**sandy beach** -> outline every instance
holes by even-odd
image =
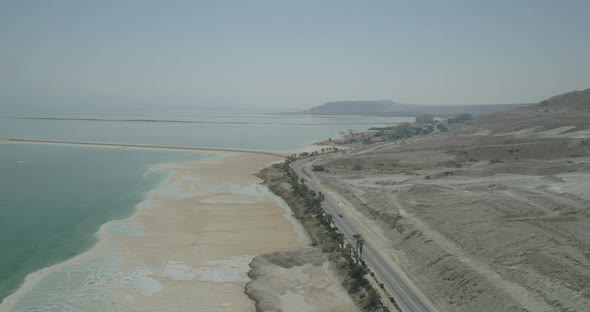
[[[85,310],[90,311],[255,311],[254,303],[244,292],[244,286],[249,280],[247,274],[251,260],[257,255],[271,252],[300,249],[306,245],[306,239],[302,231],[288,219],[288,211],[262,186],[257,184],[261,181],[253,174],[263,167],[281,159],[271,155],[240,153],[225,153],[222,157],[201,161],[161,165],[153,170],[171,170],[169,178],[158,189],[151,192],[146,200],[139,205],[136,214],[129,219],[110,222],[101,227],[99,243],[91,250],[68,261],[29,275],[23,287],[6,299],[0,311],[22,311],[46,301],[43,307],[49,311]]]

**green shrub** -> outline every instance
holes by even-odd
[[[315,165],[312,167],[312,171],[319,172],[325,171],[325,167],[320,165]]]

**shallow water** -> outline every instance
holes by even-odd
[[[27,274],[72,257],[91,247],[96,241],[95,234],[101,225],[110,220],[128,217],[133,213],[135,205],[143,199],[145,193],[160,184],[166,175],[162,172],[151,172],[148,167],[165,162],[208,158],[209,154],[150,150],[135,150],[131,149],[15,144],[0,144],[0,233],[0,298],[4,298],[17,288]],[[127,226],[110,229],[114,234],[125,235],[142,230]]]
[[[96,241],[96,233],[100,226],[111,220],[126,218],[134,212],[135,205],[142,201],[146,192],[157,187],[167,175],[162,172],[152,172],[149,167],[161,163],[203,159],[213,156],[204,153],[116,148],[17,144],[2,142],[2,137],[17,138],[167,145],[283,151],[301,149],[316,141],[337,137],[340,131],[365,130],[370,127],[410,120],[410,118],[244,114],[218,113],[195,113],[191,114],[47,114],[0,116],[0,255],[0,300],[16,290],[27,274],[71,258],[89,249]],[[66,311],[69,307],[63,303],[79,300],[85,311],[104,311],[98,299],[107,295],[109,287],[124,282],[135,282],[147,292],[153,291],[158,286],[145,278],[146,272],[139,272],[130,278],[100,273],[117,264],[118,250],[110,250],[90,260],[88,268],[67,267],[65,271],[53,273],[18,303],[24,311],[36,302],[54,302],[46,307],[48,311]],[[244,188],[228,185],[231,193],[272,197],[285,211],[285,217],[291,218],[290,211],[283,201],[258,186]],[[113,222],[106,230],[110,236],[143,235],[141,225]],[[59,285],[54,298],[44,298],[49,294],[44,290]],[[170,192],[170,196],[183,196],[183,190],[169,189],[160,192]],[[307,238],[302,228],[295,226],[300,239],[305,244]],[[87,288],[75,288],[81,283],[89,283]],[[91,287],[101,282],[106,287]],[[38,117],[51,119],[29,119]]]

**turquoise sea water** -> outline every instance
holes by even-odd
[[[4,298],[20,285],[27,274],[70,258],[90,248],[96,240],[95,234],[100,226],[110,220],[128,217],[133,213],[135,205],[144,198],[144,193],[154,188],[161,182],[165,175],[148,171],[150,166],[171,161],[183,161],[206,158],[207,154],[131,149],[15,144],[0,144],[0,298]]]
[[[0,300],[16,290],[27,274],[63,261],[83,252],[94,245],[98,228],[110,220],[128,217],[133,213],[135,205],[142,201],[146,192],[155,188],[164,178],[166,174],[150,172],[148,167],[161,163],[193,160],[212,157],[208,154],[139,149],[3,143],[1,138],[16,138],[169,145],[287,151],[301,149],[313,142],[337,136],[339,131],[358,130],[410,120],[406,118],[333,116],[270,115],[215,113],[197,114],[131,114],[121,115],[57,114],[0,116]],[[39,117],[67,119],[30,119]]]

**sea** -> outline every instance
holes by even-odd
[[[125,219],[134,213],[136,205],[145,199],[147,193],[160,185],[168,175],[164,172],[151,170],[157,164],[207,159],[215,156],[210,153],[116,147],[104,147],[18,143],[8,142],[4,138],[118,143],[240,149],[288,152],[303,150],[314,142],[335,138],[343,131],[364,131],[371,127],[395,124],[414,119],[401,117],[319,116],[294,114],[229,112],[217,112],[108,114],[104,113],[57,113],[0,115],[0,301],[16,291],[23,283],[27,275],[72,258],[90,249],[97,241],[97,232],[102,225],[112,220]]]

